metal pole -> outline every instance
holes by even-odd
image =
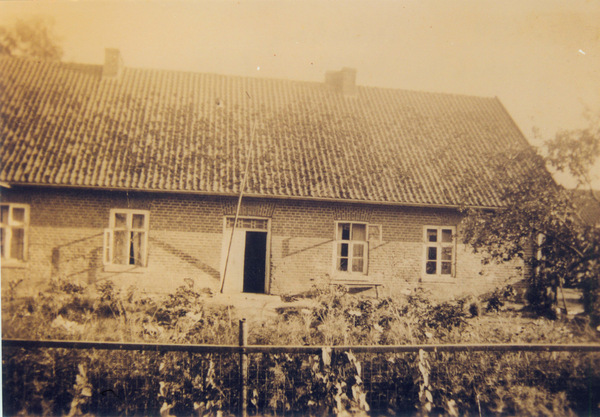
[[[223,291],[226,275],[232,242],[238,219],[242,200],[243,194],[245,187],[248,169],[250,160],[256,122],[255,122],[252,127],[250,144],[247,152],[246,159],[246,165],[242,181],[240,193],[238,200],[237,207],[231,234],[230,237],[223,274],[221,278],[220,287],[219,293],[223,293]]]
[[[247,417],[247,389],[248,367],[248,358],[244,348],[240,354],[240,415],[243,417]],[[239,346],[243,347],[247,346],[248,342],[248,337],[247,324],[245,319],[239,320]]]

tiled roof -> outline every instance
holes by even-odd
[[[358,87],[356,96],[350,98],[317,83],[156,70],[125,68],[120,79],[102,79],[102,66],[70,64],[3,57],[0,61],[1,168],[0,181],[16,184],[97,187],[119,189],[238,194],[253,126],[254,136],[246,193],[268,196],[338,199],[407,204],[498,206],[499,202],[486,163],[490,154],[509,147],[525,145],[526,141],[498,99],[365,87]]]

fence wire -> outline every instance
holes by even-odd
[[[193,352],[110,349],[39,348],[15,347],[3,340],[3,405],[5,414],[64,415],[72,411],[74,400],[80,412],[95,415],[161,415],[161,408],[169,407],[171,415],[240,414],[241,389],[247,390],[247,414],[252,415],[323,415],[339,411],[339,406],[361,408],[360,393],[371,415],[412,415],[423,406],[423,392],[430,391],[433,410],[448,414],[450,401],[461,415],[509,411],[516,406],[506,399],[517,398],[548,408],[561,399],[579,414],[598,415],[600,400],[600,347],[593,351],[520,351],[516,350],[466,351],[445,350],[401,352],[371,350],[366,347],[293,349],[282,347],[252,347],[248,350],[247,385],[242,388],[240,377],[240,351]]]

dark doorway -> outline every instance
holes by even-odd
[[[244,270],[243,292],[248,293],[265,293],[266,254],[267,232],[254,232],[248,231],[246,234]]]

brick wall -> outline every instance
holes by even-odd
[[[154,292],[172,291],[191,278],[197,288],[209,287],[215,291],[219,288],[224,225],[223,218],[235,214],[236,198],[154,193],[132,193],[34,188],[20,189],[2,189],[2,202],[16,202],[30,204],[29,261],[21,268],[2,267],[2,280],[24,278],[27,288],[37,288],[54,276],[90,284],[109,278],[121,286],[136,285],[139,289]],[[459,244],[456,251],[456,276],[449,283],[421,282],[423,265],[423,226],[459,226],[460,216],[456,210],[290,200],[256,199],[247,198],[240,215],[270,218],[270,289],[272,294],[295,293],[307,290],[314,284],[330,280],[333,276],[333,245],[335,221],[360,221],[383,226],[381,239],[372,239],[369,244],[369,277],[385,284],[385,291],[390,293],[421,285],[446,296],[469,292],[476,293],[486,291],[523,275],[518,265],[482,265],[479,257],[472,254],[469,249]],[[125,272],[108,272],[102,263],[103,231],[108,225],[110,211],[113,207],[146,210],[150,211],[148,261],[147,267]]]

